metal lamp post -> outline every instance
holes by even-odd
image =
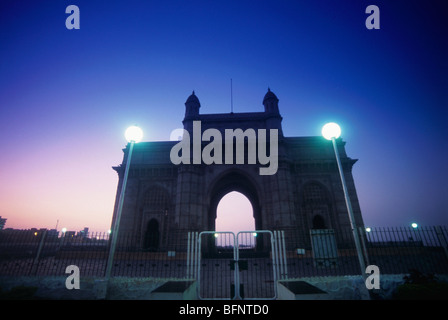
[[[112,238],[106,270],[105,276],[106,280],[109,280],[111,273],[115,251],[117,242],[120,223],[123,205],[125,192],[131,160],[134,144],[139,142],[142,140],[143,134],[142,130],[136,126],[131,126],[126,130],[125,135],[126,140],[130,143],[129,149],[127,157],[125,171],[122,185],[118,204],[118,208],[116,218],[111,232]]]
[[[361,270],[361,275],[365,275],[366,269],[364,258],[362,251],[362,247],[360,241],[358,228],[356,224],[350,199],[346,183],[336,142],[336,140],[341,134],[341,130],[339,126],[335,123],[327,123],[322,129],[322,134],[325,139],[332,141],[337,163],[342,184],[347,208],[349,214],[349,218],[353,234],[359,262]]]

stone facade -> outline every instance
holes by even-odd
[[[245,195],[250,201],[253,207],[256,230],[285,230],[288,234],[303,235],[304,242],[309,241],[309,229],[349,229],[350,225],[343,191],[332,144],[321,136],[299,137],[284,137],[281,124],[282,120],[278,105],[279,100],[272,91],[268,90],[263,100],[264,111],[248,113],[204,114],[199,113],[201,105],[194,92],[185,102],[186,110],[183,124],[185,130],[192,134],[194,121],[201,121],[201,132],[213,127],[223,133],[225,129],[278,129],[278,171],[272,175],[259,175],[260,163],[252,164],[182,164],[174,165],[170,158],[170,151],[179,141],[149,142],[140,142],[134,146],[119,233],[134,233],[138,246],[159,248],[169,245],[169,235],[180,232],[214,230],[217,206],[221,198],[230,191],[238,191]],[[352,173],[352,167],[357,160],[349,158],[345,151],[345,143],[340,137],[337,142],[357,225],[362,228],[363,222]],[[119,198],[129,146],[124,149],[124,159],[121,165],[114,168],[119,175],[116,202]],[[202,142],[202,149],[208,143]],[[113,221],[116,213],[116,203]]]

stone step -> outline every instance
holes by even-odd
[[[313,300],[328,299],[327,292],[324,291],[304,281],[278,281],[278,299],[283,300]]]
[[[151,292],[150,297],[151,300],[197,300],[196,285],[196,281],[169,281],[164,284]]]

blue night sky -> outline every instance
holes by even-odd
[[[448,157],[447,126],[448,114],[447,9],[443,1],[362,1],[356,0],[318,1],[94,1],[27,1],[1,0],[0,12],[0,216],[8,219],[5,227],[20,228],[36,227],[80,229],[107,230],[110,226],[118,177],[111,167],[121,163],[126,142],[122,133],[129,125],[137,123],[145,132],[144,140],[169,140],[172,130],[181,127],[186,99],[194,89],[201,103],[201,113],[230,113],[230,79],[233,79],[234,112],[263,111],[262,100],[268,86],[278,96],[285,136],[317,136],[326,122],[335,121],[341,125],[348,156],[360,160],[354,165],[353,173],[365,224],[372,226],[407,226],[414,221],[422,225],[448,224]],[[67,30],[65,8],[72,3],[80,8],[80,30]],[[365,8],[372,3],[380,8],[380,30],[367,30]]]

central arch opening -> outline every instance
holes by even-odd
[[[248,248],[254,248],[255,244],[259,249],[263,248],[262,237],[257,234],[254,230],[262,230],[261,210],[256,183],[243,171],[233,169],[226,172],[219,177],[213,185],[210,191],[209,224],[209,230],[221,232],[231,232],[236,235],[241,231],[249,231],[238,236],[238,242],[240,246]],[[231,234],[215,234],[217,244],[223,246],[233,247],[233,242]]]
[[[217,206],[216,212],[215,231],[222,232],[232,232],[237,235],[240,248],[250,249],[255,247],[256,237],[256,232],[237,234],[241,231],[256,231],[255,225],[254,212],[251,201],[242,193],[235,191],[231,191],[224,195],[219,202]],[[234,244],[231,236],[227,234],[216,235],[216,245],[217,245],[223,248],[232,247]]]
[[[235,191],[231,191],[222,197],[218,204],[215,225],[215,231],[228,231],[233,232],[236,234],[240,231],[250,231],[255,230],[255,222],[253,209],[250,200],[242,193]]]

